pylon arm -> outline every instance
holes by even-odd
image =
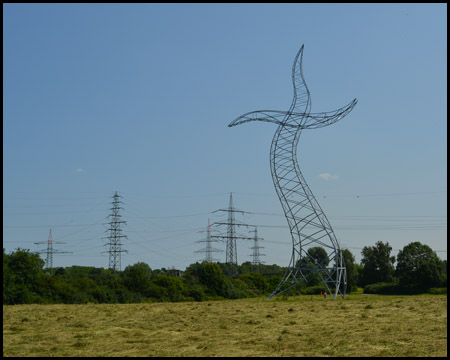
[[[342,108],[331,112],[315,113],[310,113],[305,122],[301,126],[302,129],[315,129],[319,128],[333,124],[338,121],[345,117],[354,107],[358,103],[356,98],[351,102]]]
[[[247,113],[237,118],[228,125],[230,127],[236,126],[247,122],[256,121],[269,122],[288,127],[306,129],[314,129],[330,125],[344,118],[353,108],[357,104],[357,99],[355,99],[347,105],[334,111],[317,113],[299,113],[286,111],[266,110],[260,110]],[[285,121],[289,116],[290,123],[286,123]]]

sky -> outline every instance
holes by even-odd
[[[442,260],[447,258],[447,4],[3,4],[3,246],[8,254],[18,248],[45,252],[51,227],[55,250],[53,266],[109,266],[107,230],[114,192],[122,196],[123,239],[121,268],[143,261],[153,268],[181,268],[203,259],[207,224],[227,220],[227,209],[231,192],[235,208],[249,213],[235,213],[237,223],[257,225],[263,263],[288,266],[292,249],[288,227],[272,182],[269,159],[270,147],[276,124],[254,122],[230,128],[226,126],[241,114],[256,110],[288,110],[293,96],[291,69],[298,50],[304,44],[303,73],[311,95],[312,113],[337,110],[355,98],[359,100],[353,111],[335,125],[302,132],[297,154],[301,172],[330,222],[342,247],[350,250],[359,263],[362,247],[389,242],[394,256],[409,243],[418,241],[431,247]],[[252,240],[237,240],[237,262],[252,261]],[[238,226],[237,233],[252,237],[252,227]],[[213,226],[213,235],[226,233],[224,226]],[[225,251],[212,254],[225,263]],[[214,248],[225,250],[225,242],[216,242]]]

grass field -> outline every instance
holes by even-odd
[[[199,302],[136,304],[45,305],[25,305],[3,306],[3,356],[10,356],[348,356],[447,356],[447,296],[390,296],[350,295],[344,300],[324,300],[319,296],[290,297],[286,300],[278,298],[267,301],[262,298]]]

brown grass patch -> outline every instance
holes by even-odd
[[[324,300],[319,296],[293,297],[268,301],[263,298],[228,300],[200,303],[185,302],[181,303],[70,305],[27,305],[3,306],[3,356],[153,356],[342,356],[447,356],[447,295],[423,296],[380,296],[350,295],[344,300]]]

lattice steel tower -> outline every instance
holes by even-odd
[[[116,191],[113,197],[112,207],[110,215],[107,216],[111,218],[111,221],[109,223],[109,229],[105,230],[110,232],[108,237],[110,243],[106,244],[109,245],[109,269],[116,270],[121,270],[121,252],[128,252],[122,249],[122,245],[121,239],[128,237],[122,234],[122,230],[121,226],[127,223],[121,219],[120,210],[123,209],[120,205],[123,202],[118,199],[122,197]]]
[[[229,264],[237,265],[237,251],[236,240],[239,239],[251,240],[251,237],[246,237],[237,235],[235,228],[237,226],[244,226],[248,227],[249,225],[245,224],[237,223],[234,216],[235,212],[244,214],[248,212],[235,209],[233,205],[232,193],[230,193],[229,208],[227,209],[220,209],[213,212],[220,211],[228,213],[228,222],[214,222],[213,226],[214,225],[227,225],[227,235],[223,236],[217,235],[211,236],[211,238],[226,239],[226,263]]]
[[[45,264],[46,269],[50,271],[51,272],[53,268],[53,254],[56,253],[60,254],[63,253],[71,253],[71,252],[55,250],[53,247],[53,244],[67,244],[64,242],[58,241],[54,241],[52,238],[52,230],[50,227],[49,237],[48,241],[36,242],[33,244],[47,244],[47,249],[45,250],[38,251],[38,253],[46,253],[46,266]]]
[[[218,241],[211,239],[211,230],[210,219],[208,219],[208,226],[206,231],[207,233],[206,239],[196,241],[196,243],[201,243],[205,242],[205,248],[201,250],[196,251],[193,253],[205,253],[205,256],[204,261],[209,262],[218,261],[218,259],[213,258],[213,253],[216,252],[223,252],[223,250],[220,250],[212,247],[212,243]],[[205,231],[200,231],[203,232]]]
[[[350,112],[357,103],[356,98],[346,106],[335,111],[318,113],[310,113],[311,105],[310,94],[303,76],[302,61],[304,45],[303,44],[296,56],[292,69],[292,78],[294,90],[294,96],[289,111],[260,110],[247,113],[237,118],[229,124],[230,127],[252,121],[272,122],[278,125],[272,141],[270,153],[270,163],[273,182],[289,226],[293,245],[291,259],[283,279],[268,299],[286,291],[301,282],[306,281],[316,273],[321,278],[329,293],[333,294],[335,300],[338,294],[344,297],[346,289],[346,271],[342,253],[337,239],[328,220],[307,184],[300,170],[297,160],[297,147],[301,132],[305,129],[315,129],[330,125],[341,119]],[[320,266],[307,251],[309,247],[318,246],[324,247],[332,265],[328,267]],[[313,267],[301,267],[304,257]]]
[[[254,232],[254,239],[253,237],[254,242],[253,247],[249,248],[253,250],[252,255],[252,263],[254,266],[258,266],[263,263],[260,259],[260,256],[265,256],[265,254],[261,254],[259,250],[265,247],[259,246],[259,240],[263,240],[263,239],[258,237],[257,228],[255,225],[255,230],[250,231],[250,232]]]

